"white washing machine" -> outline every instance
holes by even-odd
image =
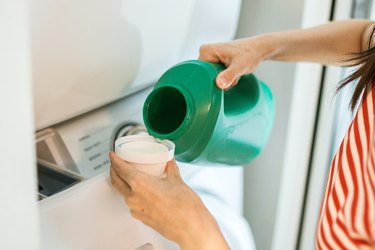
[[[107,152],[113,148],[114,139],[125,134],[145,133],[142,120],[142,108],[144,100],[159,76],[172,65],[186,59],[193,59],[198,56],[199,46],[204,43],[232,39],[236,30],[241,1],[201,1],[193,0],[175,1],[127,0],[93,1],[89,0],[63,1],[33,0],[30,9],[34,94],[39,186],[39,203],[42,249],[177,249],[176,245],[145,225],[131,217],[121,196],[113,189],[108,178],[109,161]],[[232,249],[255,249],[254,243],[250,229],[242,214],[243,190],[243,171],[241,167],[213,167],[179,163],[183,178],[200,196],[217,220]]]

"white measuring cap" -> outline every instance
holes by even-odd
[[[152,136],[148,135],[130,135],[119,138],[115,142],[115,151],[117,155],[121,158],[126,161],[134,164],[137,169],[141,170],[154,175],[161,175],[164,171],[166,164],[169,160],[173,159],[174,155],[175,146],[173,142],[168,140],[159,140]]]

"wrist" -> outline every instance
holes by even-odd
[[[281,45],[277,43],[277,35],[274,33],[267,33],[254,37],[254,39],[257,39],[258,47],[259,50],[261,54],[262,59],[264,60],[268,60],[274,58],[279,53],[280,49],[279,45]]]
[[[278,47],[278,43],[276,42],[277,36],[275,36],[275,33],[268,33],[260,35],[259,35],[247,38],[236,40],[234,42],[237,46],[241,47],[244,51],[250,55],[250,58],[257,58],[258,61],[263,61],[268,59],[272,59],[280,50]]]
[[[212,235],[205,234],[203,238],[203,236],[199,237],[199,239],[193,239],[193,237],[190,241],[186,241],[179,243],[179,245],[181,250],[213,250],[211,249],[220,250],[230,250],[230,249],[222,234],[221,233],[216,235],[210,234]]]
[[[178,244],[182,250],[209,250],[213,249],[218,250],[228,250],[230,249],[217,223],[215,219],[207,209],[206,211],[202,216],[200,220],[196,220],[197,224],[193,222],[194,225],[190,229],[186,228],[185,234]]]

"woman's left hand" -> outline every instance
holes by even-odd
[[[130,210],[132,216],[153,228],[169,239],[179,244],[182,249],[229,249],[214,218],[207,209],[199,197],[189,186],[185,184],[180,175],[178,167],[174,159],[168,162],[166,168],[166,177],[162,178],[149,175],[136,169],[134,166],[118,157],[114,152],[110,153],[111,166],[110,173],[113,186],[117,189],[124,198]]]

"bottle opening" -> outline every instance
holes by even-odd
[[[162,87],[164,88],[156,89],[154,94],[151,98],[148,105],[147,116],[150,128],[156,132],[162,134],[167,134],[171,133],[180,127],[184,121],[187,113],[187,104],[184,95],[178,90],[172,87]]]

